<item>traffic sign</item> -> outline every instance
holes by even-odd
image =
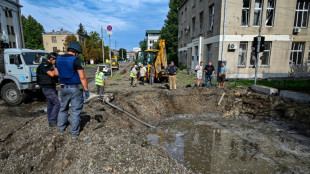
[[[107,31],[112,31],[113,29],[112,25],[108,25],[107,27]]]

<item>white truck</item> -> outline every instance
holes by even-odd
[[[26,97],[28,92],[39,91],[41,87],[37,83],[36,71],[38,66],[43,58],[47,58],[49,52],[42,50],[34,50],[26,49],[8,48],[0,47],[0,89],[1,97],[7,104],[12,105],[18,105],[24,101]]]

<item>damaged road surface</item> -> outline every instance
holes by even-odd
[[[69,131],[62,133],[55,128],[48,127],[45,109],[46,102],[34,102],[15,107],[9,107],[1,102],[0,131],[0,173],[110,173],[245,173],[258,173],[262,172],[273,173],[303,173],[309,170],[310,162],[309,151],[309,105],[301,105],[276,97],[269,97],[252,93],[247,91],[233,91],[225,90],[226,94],[220,106],[217,105],[223,91],[207,88],[185,88],[186,84],[177,81],[177,90],[171,91],[165,88],[166,83],[133,87],[129,87],[129,64],[116,72],[113,77],[107,78],[106,96],[112,104],[126,111],[141,120],[157,128],[151,129],[129,117],[124,113],[105,104],[95,97],[85,104],[81,118],[81,124],[82,130],[79,137],[72,138]],[[88,80],[92,81],[96,67],[86,68]],[[96,92],[94,85],[90,91]]]

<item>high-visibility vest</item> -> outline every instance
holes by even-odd
[[[100,86],[104,86],[102,76],[105,74],[103,72],[99,72],[99,74],[97,71],[95,79],[95,84]]]
[[[136,72],[136,69],[134,68],[132,68],[130,75],[130,77],[137,77],[135,76]]]

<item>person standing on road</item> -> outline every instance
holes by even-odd
[[[144,85],[145,76],[147,71],[145,67],[144,68],[143,64],[141,64],[140,69],[140,78],[142,82],[142,85]]]
[[[137,78],[137,68],[136,70],[137,66],[138,65],[133,65],[135,66],[131,69],[130,76],[131,82],[131,86],[135,87],[136,86]]]
[[[101,96],[99,97],[101,97],[104,91],[105,83],[106,85],[106,80],[105,80],[106,78],[103,72],[103,67],[100,66],[98,71],[95,74],[95,83],[97,87],[97,94]]]
[[[153,85],[154,83],[155,69],[153,65],[151,63],[149,68],[150,68],[149,72],[150,70],[150,85]]]
[[[203,86],[207,87],[208,78],[209,80],[210,78],[210,83],[212,87],[213,85],[213,78],[215,71],[215,69],[213,65],[212,66],[212,62],[209,62],[209,64],[205,66],[204,70],[206,74],[205,75],[205,85]]]
[[[219,88],[221,88],[221,82],[222,84],[223,90],[225,87],[226,74],[228,70],[226,66],[225,67],[225,63],[222,63],[219,75]]]
[[[169,67],[168,65],[168,70],[169,80],[170,90],[172,89],[176,89],[176,78],[175,76],[177,72],[177,67],[175,66],[173,61],[171,61]]]
[[[83,107],[84,100],[89,98],[90,95],[88,89],[88,85],[86,76],[83,68],[81,65],[81,59],[77,56],[82,53],[82,49],[81,45],[77,42],[71,42],[67,49],[68,53],[58,57],[56,63],[55,74],[59,76],[59,82],[61,86],[61,92],[60,96],[61,100],[61,106],[60,111],[58,115],[58,120],[57,124],[58,128],[63,133],[66,129],[68,120],[68,116],[69,104],[71,104],[71,116],[70,120],[71,132],[72,137],[79,136],[80,132],[80,117]],[[85,98],[83,96],[83,88],[85,91]]]
[[[42,87],[42,91],[45,96],[46,96],[47,100],[47,110],[48,122],[50,127],[54,127],[57,126],[57,119],[60,108],[60,103],[57,92],[56,88],[56,84],[58,80],[55,75],[54,67],[58,54],[54,52],[53,52],[49,55],[48,59],[43,59],[42,62],[37,69],[37,80],[38,84]]]
[[[195,70],[197,74],[197,87],[201,86],[200,85],[200,83],[202,78],[203,70],[202,72],[203,67],[203,63],[201,60],[200,64],[195,67]]]

